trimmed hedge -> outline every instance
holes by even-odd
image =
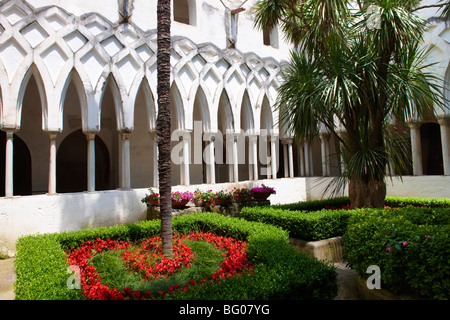
[[[316,211],[324,209],[325,207],[338,208],[345,206],[350,205],[350,201],[349,197],[340,197],[322,200],[304,201],[295,203],[279,205],[273,205],[270,207],[274,208],[295,211]],[[409,206],[450,208],[450,199],[444,198],[431,198],[409,197],[385,197],[385,205],[389,207],[404,207]]]
[[[244,220],[262,222],[271,225],[280,227],[288,232],[290,237],[298,238],[303,240],[312,241],[321,240],[343,235],[347,227],[347,221],[352,214],[359,210],[326,210],[309,212],[303,211],[294,211],[272,208],[274,207],[244,207],[240,214]]]
[[[265,299],[333,299],[337,293],[337,275],[334,267],[330,264],[325,264],[298,252],[288,244],[288,233],[279,228],[241,219],[230,218],[212,213],[197,213],[173,218],[173,231],[184,233],[194,230],[214,233],[218,235],[230,236],[248,242],[248,252],[251,263],[255,266],[253,273],[235,278],[222,279],[219,284],[207,288],[190,290],[166,298],[177,299],[218,299],[229,300],[238,299],[242,300]],[[30,299],[34,300],[53,299],[84,299],[79,290],[68,289],[66,283],[69,276],[67,272],[68,264],[64,250],[81,245],[85,241],[99,238],[132,241],[160,234],[160,223],[157,219],[134,224],[54,234],[37,235],[22,237],[17,242],[15,295],[18,300]]]
[[[345,234],[343,243],[344,257],[350,267],[354,270],[364,279],[370,276],[366,271],[369,265],[377,265],[381,271],[381,287],[396,293],[414,292],[424,298],[437,299],[450,299],[450,208],[404,208],[395,210],[374,210],[355,214],[349,220],[349,225]]]
[[[322,240],[338,236],[343,236],[346,230],[349,217],[356,213],[373,209],[352,209],[348,210],[332,209],[322,210],[325,208],[341,208],[349,205],[350,201],[348,197],[335,198],[322,200],[307,201],[282,205],[263,206],[255,207],[245,207],[241,210],[240,217],[250,221],[256,221],[279,227],[289,232],[290,237],[293,237],[308,241],[315,241]],[[391,207],[405,207],[410,206],[417,207],[450,208],[450,199],[389,197],[386,197],[385,202],[386,206]]]

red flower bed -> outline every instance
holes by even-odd
[[[79,247],[68,252],[69,265],[77,265],[80,269],[80,279],[84,295],[89,299],[96,300],[150,299],[162,298],[166,295],[179,290],[184,291],[196,286],[201,286],[208,282],[213,285],[222,278],[233,276],[254,269],[248,263],[246,251],[246,243],[229,237],[217,236],[211,233],[193,232],[188,235],[175,234],[173,242],[173,259],[167,259],[162,254],[162,246],[160,237],[153,237],[136,244],[122,241],[98,239],[94,241],[87,241]],[[149,280],[167,277],[183,268],[191,267],[196,258],[190,247],[182,242],[183,239],[205,241],[213,244],[216,249],[224,249],[225,261],[220,264],[220,269],[214,273],[210,279],[203,279],[201,283],[197,283],[192,279],[186,284],[171,286],[167,292],[160,291],[156,297],[150,292],[133,291],[129,288],[124,288],[122,291],[101,283],[100,274],[90,262],[95,255],[104,251],[124,250],[119,256],[131,272],[137,272],[142,275],[144,279]]]

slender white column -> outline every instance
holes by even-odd
[[[407,125],[410,127],[411,141],[412,153],[413,169],[413,173],[415,176],[419,176],[423,175],[422,155],[421,150],[420,124],[421,123],[411,123]]]
[[[233,148],[234,140],[233,135],[229,133],[227,133],[224,137],[226,145],[226,162],[228,170],[228,174],[229,182],[233,182],[234,180],[234,166],[233,162],[234,156]]]
[[[94,192],[95,190],[95,133],[87,132],[86,131],[87,142],[88,140],[87,161],[87,186],[88,192]]]
[[[56,194],[56,143],[57,133],[53,132],[48,132],[50,141],[50,145],[49,166],[48,189],[48,194]]]
[[[283,149],[284,167],[284,176],[285,178],[289,177],[289,168],[288,153],[288,149],[287,142],[286,140],[282,140]]]
[[[330,134],[326,133],[320,133],[319,135],[321,142],[321,146],[322,166],[322,175],[324,176],[328,176],[330,175],[330,171],[329,154],[329,140]]]
[[[279,136],[271,136],[271,165],[272,175],[272,179],[276,179],[277,177],[277,170],[278,172],[277,163],[277,151],[276,144],[278,137]]]
[[[450,138],[449,119],[447,118],[440,118],[439,117],[438,122],[440,125],[441,137],[442,151],[443,155],[443,159],[444,175],[450,175],[450,148],[449,144],[450,142]]]
[[[214,184],[215,184],[215,138],[216,137],[212,136],[210,142],[209,154],[209,158],[210,164],[209,162],[210,172],[210,179],[209,183]]]
[[[251,175],[250,180],[258,180],[258,159],[257,146],[257,142],[258,136],[256,135],[249,135],[249,152],[251,156],[251,169],[250,171]]]
[[[310,176],[311,174],[310,165],[311,167],[310,160],[310,152],[309,143],[310,142],[306,141],[304,143],[304,148],[305,166],[305,176]]]
[[[153,185],[154,187],[158,187],[159,185],[159,180],[158,161],[158,145],[157,136],[156,132],[151,132],[151,134],[153,145]]]
[[[5,161],[5,197],[12,197],[13,195],[13,142],[14,130],[6,130],[6,138]]]
[[[121,173],[122,175],[121,180],[122,184],[121,188],[124,189],[130,189],[130,143],[129,136],[130,138],[130,133],[126,132],[128,133],[121,133],[121,144],[122,152],[121,150],[122,158],[122,166]]]
[[[238,137],[236,136],[234,136],[233,141],[233,177],[235,182],[238,182],[238,147],[237,149]]]
[[[288,142],[287,147],[288,145],[288,159],[289,173],[289,177],[292,178],[294,177],[293,157],[293,142],[291,138]]]
[[[189,165],[190,161],[189,148],[190,148],[189,144],[189,140],[188,135],[185,135],[183,139],[183,171],[184,177],[183,182],[184,180],[184,185],[188,185],[190,184]]]
[[[304,148],[304,144],[300,144],[298,149],[299,153],[298,157],[299,157],[300,176],[305,176],[305,165]]]

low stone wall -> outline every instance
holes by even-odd
[[[318,241],[307,241],[299,239],[293,238],[289,239],[291,245],[298,249],[298,250],[318,259],[319,260],[326,260],[332,262],[340,262],[343,260],[342,237],[336,237],[332,238]]]

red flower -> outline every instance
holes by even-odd
[[[97,300],[152,299],[162,298],[168,294],[174,294],[178,291],[188,291],[188,286],[195,287],[202,287],[208,284],[219,283],[218,279],[236,275],[253,270],[253,266],[250,266],[247,260],[246,243],[238,240],[199,231],[187,235],[175,234],[173,243],[174,259],[167,259],[162,254],[162,246],[160,237],[153,237],[136,244],[114,240],[104,240],[88,241],[79,247],[67,252],[69,264],[79,266],[81,271],[81,282],[84,294],[89,299]],[[191,248],[182,242],[183,239],[206,241],[214,245],[215,249],[225,249],[225,261],[220,265],[220,269],[212,275],[211,280],[204,278],[199,284],[192,278],[187,285],[181,286],[177,283],[169,288],[167,292],[159,291],[159,295],[154,295],[150,292],[133,291],[129,288],[125,288],[121,291],[101,283],[100,275],[90,261],[97,254],[103,251],[124,250],[120,255],[126,267],[132,272],[138,272],[146,279],[150,280],[162,277],[167,277],[183,268],[191,266],[196,257]]]

